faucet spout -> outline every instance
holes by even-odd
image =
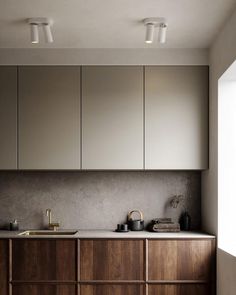
[[[46,214],[48,217],[48,228],[49,230],[53,230],[55,231],[60,227],[60,223],[58,222],[52,222],[52,210],[50,209],[46,209]]]
[[[48,225],[52,224],[51,223],[51,218],[52,220],[51,216],[52,212],[51,209],[46,209],[46,214],[49,220]]]

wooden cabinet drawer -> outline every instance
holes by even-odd
[[[16,284],[18,285],[13,285],[12,290],[12,295],[76,295],[76,289],[77,289],[76,285],[65,285],[45,284],[20,284]]]
[[[148,276],[149,280],[210,280],[213,272],[215,252],[214,254],[214,240],[150,240],[148,248],[149,255],[148,260],[149,264],[148,271]]]
[[[81,268],[80,272],[81,276],[81,280],[144,280],[144,240],[124,240],[81,240],[80,258]]]
[[[208,285],[202,284],[164,284],[160,285],[149,285],[148,288],[148,295],[211,295],[210,290]]]
[[[9,265],[8,258],[8,240],[0,240],[0,294],[3,295],[7,295],[8,293],[8,263]]]
[[[80,295],[144,295],[144,289],[143,285],[138,285],[133,284],[127,285],[122,284],[118,285],[108,285],[98,284],[96,285],[81,285],[80,290]]]
[[[38,239],[19,239],[13,241],[12,250],[12,272],[13,280],[30,281],[36,281],[41,280],[45,281],[49,280],[68,281],[75,281],[76,279],[76,240],[68,240],[56,239],[52,240]]]

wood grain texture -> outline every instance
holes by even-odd
[[[76,240],[65,240],[61,239],[47,240],[43,239],[39,240],[35,239],[19,239],[17,240],[13,240],[12,245],[12,263],[13,267],[12,272],[13,280],[30,281],[46,281],[50,280],[67,281],[76,281]]]
[[[81,266],[80,272],[81,280],[144,280],[144,240],[81,240],[80,258]]]
[[[157,241],[149,240],[149,245],[148,268],[148,279],[151,280],[172,280],[177,278],[177,243],[179,243],[175,240],[163,240]]]
[[[142,285],[138,285],[132,284],[134,285],[106,285],[100,284],[98,285],[81,285],[80,288],[80,295],[144,295],[144,286]]]
[[[8,266],[9,262],[8,258],[8,240],[0,240],[0,294],[3,295],[8,295],[8,270],[9,270]]]
[[[210,240],[198,241],[192,240],[190,241],[178,241],[177,269],[178,279],[195,280],[210,280],[212,271],[213,271],[212,266],[212,261],[214,258],[212,255],[212,244]]]
[[[161,284],[163,285],[149,285],[148,288],[148,295],[210,295],[210,290],[208,285],[194,284],[180,284],[176,285],[166,284],[167,285]]]
[[[215,260],[215,256],[212,251],[212,240],[149,240],[149,256],[148,260],[149,264],[148,270],[149,276],[148,280],[210,280],[213,272],[214,272],[213,265],[213,261]]]
[[[13,285],[12,290],[12,295],[76,295],[76,285],[64,285],[46,284],[16,284],[18,285]]]

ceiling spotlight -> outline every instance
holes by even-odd
[[[52,43],[53,41],[53,39],[51,29],[49,24],[43,24],[43,29],[45,37],[47,43]]]
[[[158,17],[154,18],[147,18],[143,20],[144,24],[146,27],[146,33],[145,42],[150,44],[151,43],[153,42],[154,38],[155,28],[158,27],[159,29],[158,42],[161,43],[165,43],[166,39],[166,34],[167,26],[166,19],[162,17]]]
[[[160,24],[158,38],[158,42],[162,44],[166,42],[166,37],[167,25],[165,23],[161,23],[163,24]]]
[[[154,38],[154,35],[155,25],[151,23],[148,23],[146,26],[146,35],[145,42],[148,43],[152,43]]]
[[[38,28],[38,24],[31,23],[30,25],[30,29],[31,43],[35,44],[38,43],[39,43],[39,35]]]
[[[47,18],[37,17],[39,18],[31,18],[27,20],[28,24],[30,25],[31,35],[31,43],[36,44],[34,43],[39,43],[39,33],[38,28],[42,26],[46,42],[48,43],[52,43],[53,42],[53,38],[51,30],[52,20],[51,20]]]

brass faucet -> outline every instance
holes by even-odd
[[[52,222],[52,210],[50,209],[46,209],[46,215],[49,217],[48,228],[50,230],[56,231],[60,226],[60,223],[58,222]]]

